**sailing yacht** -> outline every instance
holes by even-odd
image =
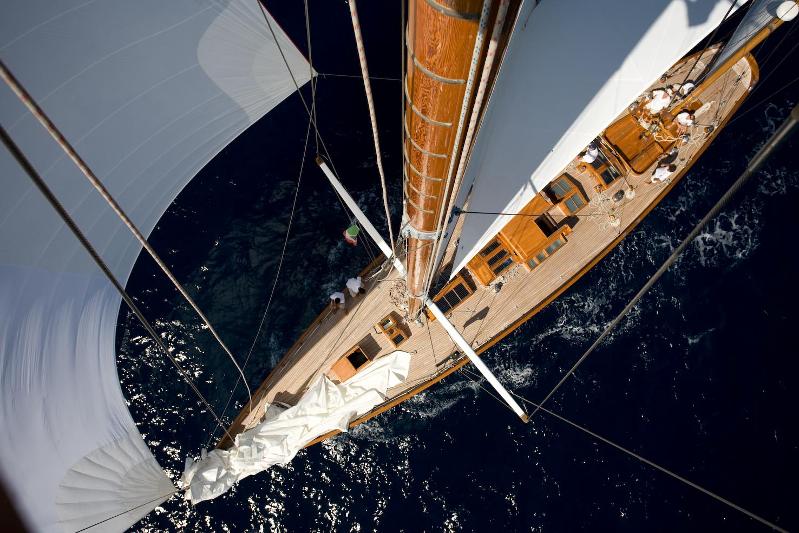
[[[318,315],[265,379],[211,454],[187,468],[184,479],[193,502],[221,495],[235,481],[277,463],[289,461],[298,450],[372,418],[419,393],[471,363],[525,423],[529,416],[479,357],[564,292],[617,245],[668,194],[738,109],[757,81],[759,72],[750,51],[787,19],[750,12],[761,24],[743,23],[726,46],[714,44],[685,56],[708,32],[684,27],[684,50],[661,47],[664,37],[677,40],[675,19],[684,20],[686,12],[665,12],[643,37],[637,29],[628,31],[636,46],[614,61],[598,51],[586,59],[586,48],[537,55],[565,27],[591,42],[609,42],[619,37],[619,27],[561,18],[563,6],[544,3],[527,13],[505,1],[494,7],[463,4],[458,12],[427,0],[409,4],[403,157],[404,212],[399,245],[390,246],[363,215],[322,156],[318,165],[386,256],[360,271],[367,292],[349,296],[342,306],[333,304]],[[378,393],[367,409],[340,399],[376,387]],[[593,62],[604,62],[601,89],[588,76]],[[331,390],[341,390],[341,398],[321,409]],[[315,407],[315,422],[308,422],[308,403]],[[426,290],[437,280],[443,280],[435,294]],[[274,456],[275,441],[289,445]],[[562,109],[585,109],[575,118]],[[658,93],[668,101],[655,107]],[[579,88],[561,95],[564,86]]]
[[[262,5],[253,1],[75,2],[43,6],[15,1],[0,26],[5,89],[0,120],[30,164],[27,168],[10,148],[3,156],[1,316],[2,426],[0,473],[29,528],[45,531],[124,530],[179,491],[194,504],[221,495],[240,479],[289,460],[301,449],[379,415],[472,363],[523,421],[530,416],[493,374],[485,352],[558,297],[606,255],[671,191],[738,109],[760,76],[750,50],[799,12],[796,2],[752,1],[737,31],[726,42],[713,42],[714,29],[742,6],[728,0],[646,2],[631,13],[627,1],[608,1],[602,17],[579,16],[595,8],[592,2],[526,2],[503,0],[409,0],[404,84],[403,219],[398,231],[381,236],[346,191],[325,149],[316,161],[352,213],[362,237],[372,239],[386,255],[360,271],[365,291],[345,294],[344,305],[326,307],[266,377],[221,437],[217,448],[188,461],[180,487],[175,487],[148,449],[128,411],[114,365],[114,322],[132,266],[145,243],[127,234],[148,235],[174,198],[205,164],[257,120],[313,79],[315,71]],[[349,3],[365,81],[364,105],[371,105],[365,49],[360,38],[355,1]],[[36,170],[65,211],[58,215],[27,178]],[[78,228],[97,255],[91,258],[68,233]],[[378,128],[373,122],[376,154],[380,156]],[[315,102],[306,103],[312,123]],[[84,177],[96,177],[93,190]]]

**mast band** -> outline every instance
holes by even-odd
[[[447,128],[452,127],[452,122],[447,122],[439,121],[428,116],[424,114],[421,110],[416,107],[411,98],[408,90],[407,81],[407,76],[405,77],[404,88],[404,92],[407,102],[410,106],[413,112],[419,117],[423,120],[434,126],[447,127]]]
[[[435,213],[435,211],[433,210],[426,209],[422,207],[417,204],[406,194],[406,201],[412,205],[418,211],[430,214]]]
[[[423,197],[430,198],[439,198],[439,195],[435,194],[428,194],[421,191],[414,186],[409,178],[405,169],[403,167],[403,173],[406,178],[407,183],[414,192]],[[406,193],[407,195],[407,190]]]
[[[426,155],[430,157],[439,158],[444,159],[448,157],[448,154],[444,154],[432,152],[425,149],[418,145],[410,134],[406,119],[404,126],[406,137],[417,150]]]
[[[455,85],[461,85],[466,83],[466,80],[449,78],[440,75],[434,72],[422,64],[415,55],[411,52],[412,59],[415,66],[424,74],[430,78],[441,83]]]
[[[463,20],[478,20],[480,17],[480,13],[463,12],[455,10],[439,3],[434,0],[426,0],[427,4],[435,10],[446,16]]]
[[[411,225],[409,223],[401,229],[401,234],[406,237],[410,237],[414,238],[418,240],[435,240],[441,235],[441,231],[435,231],[431,232],[418,230]]]
[[[440,182],[444,181],[443,178],[438,178],[426,175],[418,170],[411,162],[408,156],[407,151],[403,145],[403,156],[407,164],[412,171],[423,179],[436,182]]]

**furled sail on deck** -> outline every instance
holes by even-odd
[[[14,0],[4,3],[0,26],[0,56],[77,148],[146,235],[176,196],[205,164],[239,134],[295,91],[256,0],[143,0],[65,1]],[[115,366],[115,330],[120,298],[7,152],[0,153],[0,410],[0,474],[31,529],[45,531],[74,531],[99,523],[89,531],[126,529],[169,496],[174,487],[145,445],[125,405]],[[25,152],[119,278],[127,281],[140,247],[66,157],[4,85],[0,84],[0,122]],[[284,51],[300,84],[310,79],[306,60],[273,22]]]
[[[203,450],[200,461],[188,460],[181,482],[186,490],[185,498],[195,503],[218,497],[244,478],[264,471],[274,465],[288,463],[304,447],[316,438],[334,431],[346,432],[352,420],[367,413],[385,401],[388,390],[402,383],[407,378],[411,359],[411,353],[397,350],[380,358],[343,383],[335,383],[325,374],[318,375],[294,405],[285,409],[275,405],[268,406],[263,420],[255,426],[236,435],[234,444],[228,449]]]
[[[626,0],[609,0],[599,3],[587,0],[528,2],[522,9],[473,149],[456,205],[475,211],[516,213],[567,165],[570,161],[641,93],[719,24],[730,7],[730,0],[653,0],[632,3]],[[465,215],[452,273],[458,272],[512,217],[478,214]],[[452,234],[453,220],[447,234]]]

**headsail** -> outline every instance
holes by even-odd
[[[216,153],[295,90],[256,2],[198,0],[41,3],[13,0],[0,20],[0,56],[90,164],[141,229],[148,234],[176,195]],[[0,157],[4,193],[0,197],[0,376],[0,472],[29,525],[36,530],[77,530],[97,524],[92,530],[120,530],[132,524],[170,495],[171,484],[143,442],[125,404],[115,367],[115,328],[120,299],[5,150]],[[0,92],[0,120],[42,174],[120,279],[127,280],[140,248],[89,185],[4,85]],[[277,36],[299,83],[307,82],[309,74],[307,62],[281,31]]]
[[[609,0],[601,5],[587,0],[569,0],[557,2],[527,3],[522,9],[477,138],[456,205],[463,206],[468,196],[468,211],[516,213],[647,87],[718,25],[730,8],[730,0],[665,0],[631,3],[623,0]],[[511,217],[475,214],[466,216],[457,250],[454,273],[464,266]],[[598,8],[602,10],[601,20],[594,16]],[[452,234],[453,220],[447,233]]]
[[[746,45],[748,41],[777,17],[787,21],[796,17],[799,12],[799,5],[792,1],[753,0],[743,19],[734,32],[727,41],[722,51],[713,63],[713,70],[718,68],[738,51]]]

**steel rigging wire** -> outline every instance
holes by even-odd
[[[273,282],[265,308],[260,320],[257,330],[242,366],[245,370],[256,346],[271,306],[281,274],[296,209],[299,192],[302,180],[302,176],[305,164],[311,128],[311,119],[309,118],[297,180],[293,201],[282,247],[281,253]],[[221,418],[224,419],[230,404],[241,380],[239,377],[234,385],[222,411]],[[206,449],[215,436],[219,425],[217,425],[210,433],[206,446]]]
[[[307,146],[312,124],[314,129],[317,153],[321,144],[335,171],[332,161],[317,126],[317,118],[316,83],[314,79],[313,72],[309,9],[307,0],[304,7],[307,43],[309,54],[310,80],[312,96],[310,109],[300,90],[299,86],[276,36],[263,6],[260,1],[258,3],[271,34],[308,115],[309,120],[298,178],[289,221],[277,270],[266,306],[261,318],[257,331],[242,367],[245,369],[251,357],[268,314],[280,276],[296,207],[299,189],[307,153]],[[226,414],[236,390],[242,378],[241,376],[234,385],[222,411],[222,419]],[[209,437],[206,447],[211,443],[219,427],[219,423],[213,430],[209,431]],[[373,259],[374,255],[366,239],[363,239],[364,247],[368,255]],[[251,395],[248,405],[251,412],[253,404]],[[337,196],[346,214],[346,208],[341,198]]]
[[[707,51],[713,40],[719,31],[722,25],[727,19],[737,5],[737,0],[731,3],[728,10],[714,30],[706,39],[700,52],[696,54],[696,58],[693,64],[680,84],[681,87],[683,85],[688,81],[695,67],[696,67],[705,51]],[[709,71],[718,55],[723,51],[724,47],[723,47],[711,61],[709,65],[699,73],[701,78],[702,74]],[[747,10],[751,9],[751,3],[750,6]],[[695,82],[698,84],[699,80]]]
[[[511,393],[522,401],[528,403],[537,410],[539,409],[554,418],[622,452],[647,465],[652,467],[685,484],[744,514],[753,519],[777,531],[787,533],[787,531],[774,523],[695,483],[631,450],[616,443],[607,438],[600,435],[589,429],[518,394],[511,391]],[[470,381],[474,383],[482,390],[506,407],[508,406],[491,391],[486,388],[478,381],[479,377],[465,368],[460,368],[461,373]]]
[[[572,367],[538,404],[515,393],[511,392],[521,400],[531,405],[534,409],[528,417],[532,418],[537,412],[542,411],[662,472],[767,526],[781,532],[786,530],[756,514],[681,476],[647,459],[544,407],[544,405],[588,357],[608,336],[618,325],[626,315],[676,261],[685,249],[700,233],[709,222],[719,214],[729,201],[740,189],[760,168],[772,153],[792,132],[799,120],[799,105],[796,105],[784,122],[766,142],[750,161],[746,169],[673,252],[617,316],[608,325],[599,337],[583,354]],[[474,380],[470,371],[463,367],[459,370],[478,386],[505,406],[503,402],[478,382]]]
[[[255,0],[258,4],[265,22],[294,86],[307,113],[312,120],[315,131],[319,137],[319,141],[327,161],[329,162],[334,174],[340,175],[336,168],[332,157],[318,127],[318,123],[312,108],[308,104],[300,89],[299,84],[292,70],[281,45],[275,33],[266,10],[261,0]],[[349,212],[336,192],[337,197],[342,205],[345,213]]]

